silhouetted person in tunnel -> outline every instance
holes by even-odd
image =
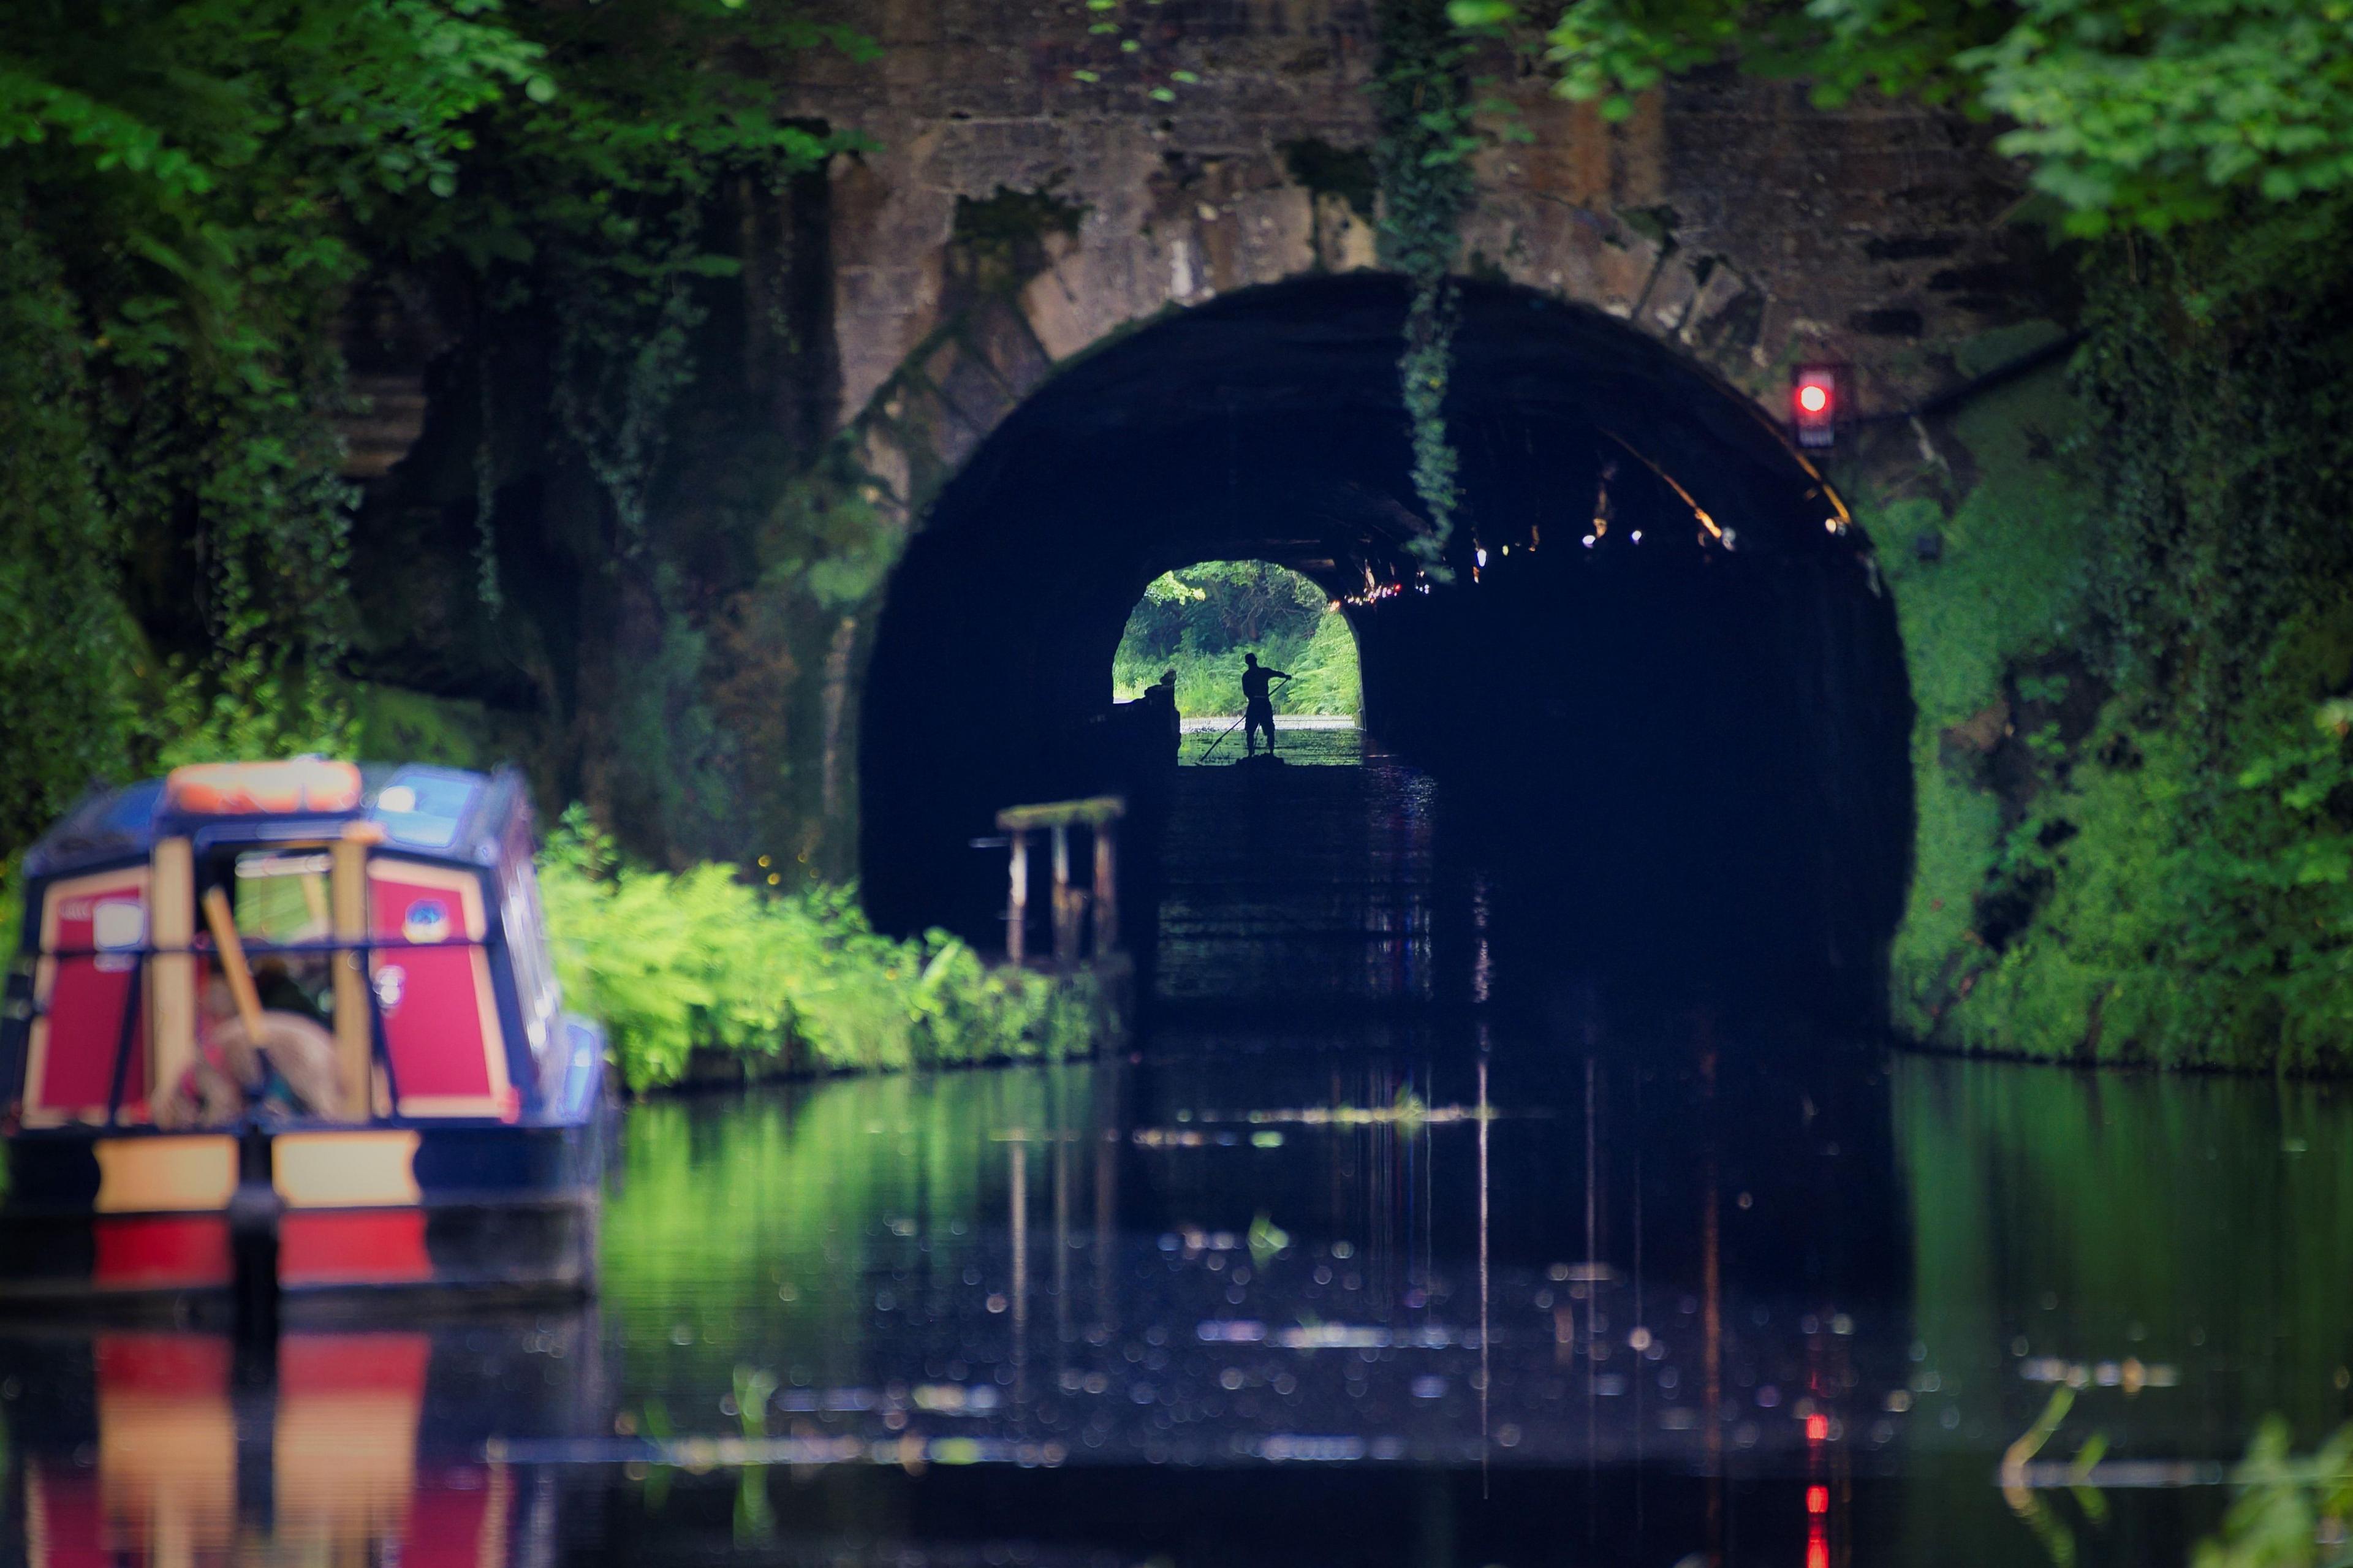
[[[1241,684],[1246,701],[1244,725],[1246,755],[1255,755],[1257,733],[1263,729],[1270,755],[1275,749],[1273,716],[1271,702],[1271,686],[1274,679],[1290,680],[1289,674],[1259,664],[1255,655],[1247,653]]]

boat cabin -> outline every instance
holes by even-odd
[[[6,1095],[10,1181],[5,1216],[226,1211],[239,1184],[267,1180],[285,1208],[433,1207],[436,1189],[539,1202],[593,1184],[593,1150],[575,1148],[554,1166],[449,1134],[502,1129],[588,1133],[602,1096],[602,1040],[586,1022],[563,1016],[536,891],[531,807],[520,775],[307,759],[195,766],[85,799],[26,856],[24,923],[0,1025],[0,1092]],[[13,1267],[0,1239],[0,1294]]]
[[[184,1077],[198,1064],[208,997],[238,991],[237,956],[265,1010],[313,1022],[332,1043],[332,1083],[322,1103],[288,1103],[287,1119],[351,1122],[451,1116],[515,1120],[545,1098],[541,1066],[558,1012],[533,870],[530,810],[519,779],[409,765],[369,777],[348,762],[199,765],[86,801],[30,854],[20,971],[30,963],[28,1006],[11,1008],[16,1117],[24,1129],[185,1123]]]

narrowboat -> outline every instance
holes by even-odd
[[[305,759],[193,766],[84,799],[24,860],[25,918],[0,1018],[5,1193],[0,1199],[0,1304],[227,1300],[246,1310],[396,1289],[512,1296],[593,1289],[607,1101],[601,1032],[562,1008],[535,888],[531,807],[520,775]]]

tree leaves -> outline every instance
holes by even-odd
[[[2022,0],[2001,5],[1952,0],[1573,0],[1539,35],[1525,13],[1499,0],[1456,0],[1450,12],[1459,27],[1513,39],[1547,60],[1565,97],[1595,101],[1613,119],[1666,77],[1733,57],[1761,73],[1808,78],[1818,102],[1838,103],[1866,89],[1957,105],[2014,122],[1997,146],[2032,163],[2035,184],[2067,205],[2071,231],[2091,236],[2119,223],[2154,231],[2219,217],[2234,191],[2283,202],[2353,183],[2353,5],[2344,0]]]

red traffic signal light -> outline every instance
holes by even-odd
[[[1839,411],[1838,373],[1836,367],[1823,364],[1796,366],[1792,373],[1791,419],[1798,446],[1804,447],[1828,447],[1833,444]]]

